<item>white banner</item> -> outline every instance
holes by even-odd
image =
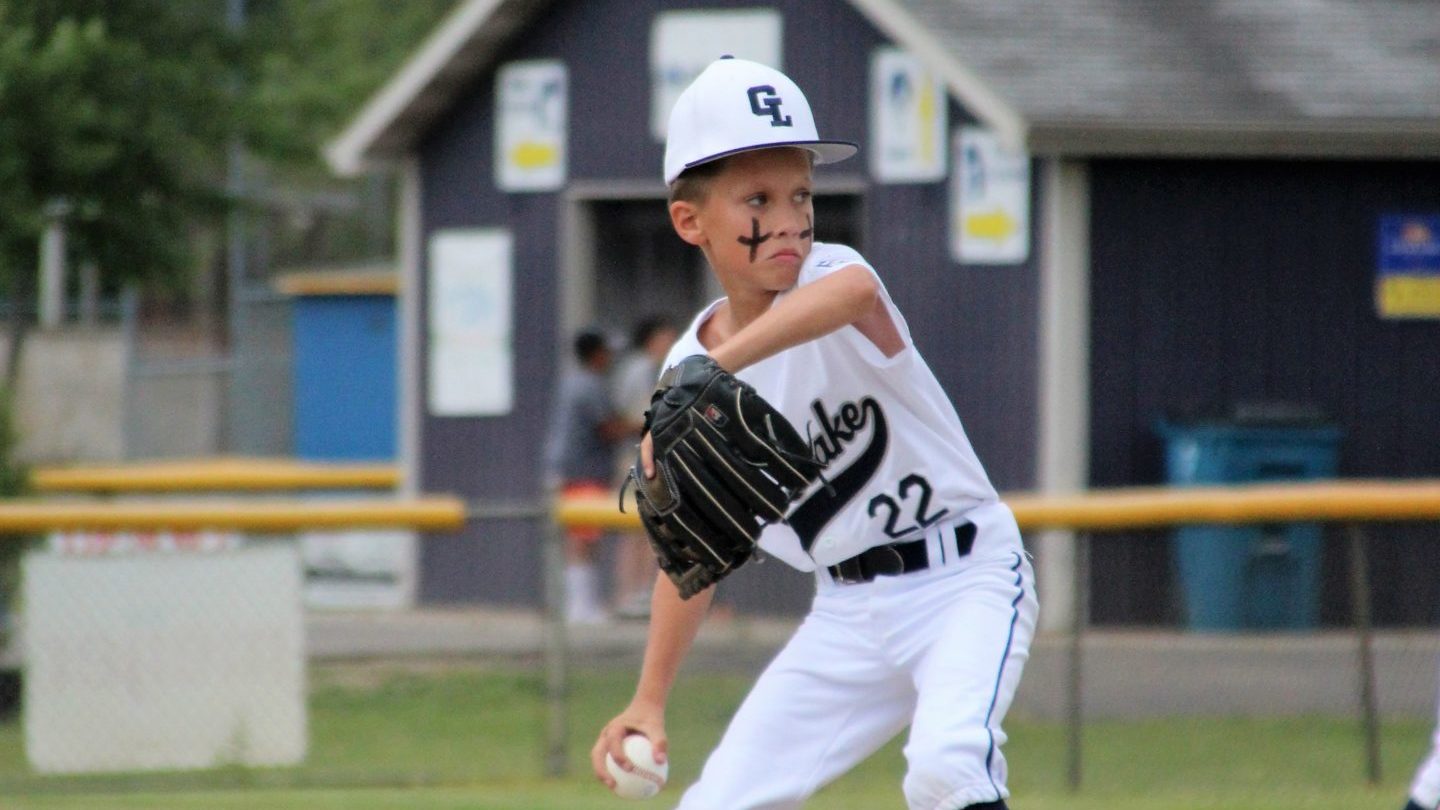
[[[1018,264],[1028,260],[1030,239],[1030,172],[1028,155],[1011,151],[1003,147],[994,133],[980,127],[963,127],[954,135],[955,168],[951,180],[951,254],[956,261],[972,264]]]
[[[774,9],[750,9],[735,11],[706,10],[662,12],[656,15],[651,28],[650,51],[651,101],[651,132],[657,140],[664,142],[670,113],[678,96],[707,65],[724,55],[754,61],[782,70],[782,17]]]
[[[163,530],[149,531],[84,531],[73,530],[50,532],[47,545],[55,553],[84,556],[117,555],[151,552],[199,552],[203,553],[229,551],[239,548],[243,543],[240,533],[208,530],[179,532]]]
[[[565,185],[567,172],[567,72],[564,63],[557,60],[512,62],[500,68],[496,77],[495,180],[498,189],[512,192],[557,190]]]
[[[512,297],[512,240],[508,229],[475,229],[439,231],[431,237],[429,255],[429,281],[428,410],[434,416],[488,416],[510,413],[513,398]]]
[[[947,97],[942,87],[915,57],[898,48],[884,47],[875,50],[871,58],[869,107],[872,145],[869,150],[871,175],[880,183],[932,182],[944,179],[946,172],[946,134],[948,130]]]

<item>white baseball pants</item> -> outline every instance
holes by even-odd
[[[1410,797],[1413,802],[1423,808],[1433,808],[1440,807],[1440,717],[1437,717],[1437,724],[1433,734],[1431,750],[1414,775],[1410,790]],[[1440,700],[1437,700],[1437,707],[1440,707]]]
[[[1008,797],[1001,721],[1008,710],[1026,661],[1038,611],[1032,568],[1017,540],[999,549],[985,541],[983,530],[974,554],[938,568],[928,570],[858,585],[834,585],[824,574],[811,611],[794,636],[758,680],[703,770],[700,780],[685,793],[679,810],[781,810],[798,807],[817,790],[847,771],[910,724],[903,789],[910,810],[952,810]]]

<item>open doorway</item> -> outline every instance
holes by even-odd
[[[681,241],[672,230],[663,200],[600,200],[593,204],[595,309],[594,320],[597,325],[621,335],[628,335],[642,319],[657,315],[665,316],[678,325],[683,325],[707,302],[718,295],[699,251]]]
[[[592,324],[627,336],[639,321],[653,315],[665,315],[677,324],[686,325],[701,307],[723,294],[706,267],[702,253],[681,241],[673,232],[663,201],[655,199],[596,200],[589,205],[593,242],[592,266],[594,286]],[[860,224],[860,196],[833,193],[816,198],[817,234],[822,241],[845,243],[862,251]]]

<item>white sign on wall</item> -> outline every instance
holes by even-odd
[[[869,151],[872,176],[881,183],[929,182],[944,179],[946,172],[946,134],[948,130],[946,96],[943,88],[915,57],[898,48],[884,47],[875,50],[871,57],[869,110],[872,146]]]
[[[567,172],[567,72],[564,63],[557,60],[511,62],[499,69],[496,80],[495,183],[501,190],[515,192],[557,190],[565,184]]]
[[[670,113],[678,96],[708,64],[726,54],[782,69],[782,17],[774,9],[749,9],[734,11],[709,10],[662,12],[657,14],[652,24],[650,37],[651,131],[656,140],[664,142]]]
[[[511,412],[513,396],[512,301],[512,237],[507,229],[468,229],[436,232],[431,238],[429,253],[428,338],[428,411],[434,416],[478,416],[501,415]]]
[[[973,264],[1018,264],[1028,260],[1030,239],[1030,175],[1028,155],[1005,148],[993,132],[979,127],[963,127],[956,134],[954,140],[954,171],[951,178],[951,255],[956,261]]]

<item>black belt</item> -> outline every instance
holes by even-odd
[[[873,547],[827,568],[834,582],[841,584],[859,584],[873,581],[876,576],[896,576],[930,568],[927,538],[923,537],[917,540]],[[944,564],[952,551],[956,559],[971,553],[976,535],[976,525],[967,521],[944,530],[941,539],[939,564]],[[947,542],[954,540],[952,549],[946,549]]]

